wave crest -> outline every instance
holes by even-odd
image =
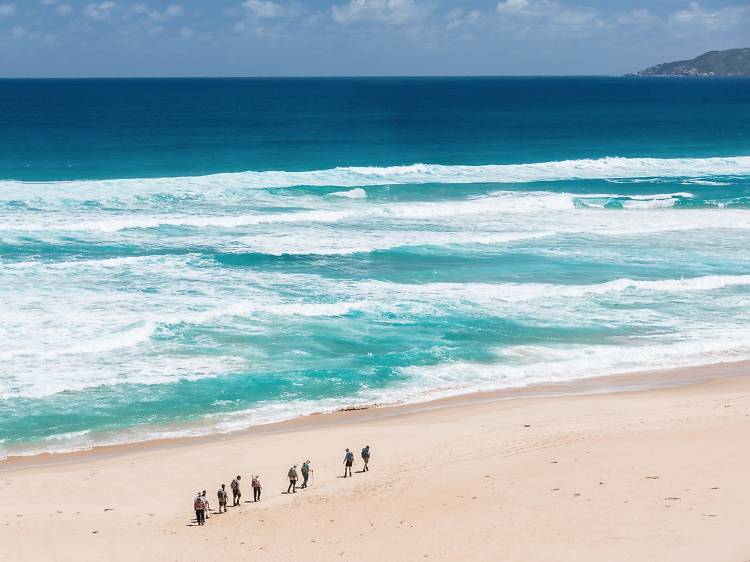
[[[700,158],[674,158],[670,159],[613,157],[518,164],[462,165],[418,164],[382,167],[339,167],[330,169],[306,171],[253,171],[182,177],[36,182],[0,181],[0,197],[4,194],[16,200],[19,190],[36,190],[43,187],[42,192],[56,192],[69,196],[75,190],[85,193],[107,190],[111,193],[120,190],[137,190],[148,192],[163,190],[175,191],[197,189],[260,189],[304,186],[317,187],[356,187],[397,184],[452,183],[520,183],[554,181],[600,179],[604,180],[649,178],[658,177],[703,179],[715,176],[739,176],[750,175],[750,156]]]

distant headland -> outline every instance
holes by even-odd
[[[630,76],[750,76],[750,48],[740,48],[721,51],[709,51],[692,59],[659,64],[640,71]]]

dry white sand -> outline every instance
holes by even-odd
[[[692,385],[621,393],[503,400],[498,394],[442,402],[426,408],[389,408],[305,418],[292,423],[227,437],[111,448],[85,453],[0,463],[0,552],[3,560],[316,560],[410,561],[414,560],[561,561],[659,561],[742,562],[750,560],[750,446],[750,378],[736,376]],[[265,487],[260,504],[245,503],[221,515],[213,513],[204,528],[193,525],[192,501],[196,490],[206,488],[215,509],[217,488],[238,473],[243,475],[243,500],[251,500],[250,475],[260,473]],[[315,473],[310,489],[285,496],[287,468],[310,457]],[[341,479],[344,446],[357,451],[355,471],[361,468],[358,451],[365,443],[372,446],[371,472]],[[739,365],[730,374],[748,371],[747,365]]]

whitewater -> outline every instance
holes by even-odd
[[[698,179],[706,177],[744,175],[750,173],[750,156],[705,158],[631,158],[613,157],[518,164],[468,166],[464,165],[451,166],[419,163],[405,166],[371,167],[339,167],[332,169],[296,172],[288,171],[253,171],[192,177],[117,179],[112,180],[39,182],[0,181],[0,190],[14,192],[19,188],[46,195],[53,194],[67,198],[76,193],[88,194],[101,190],[126,189],[131,193],[143,190],[160,190],[181,191],[216,189],[222,191],[229,189],[264,189],[303,186],[360,188],[366,186],[396,184],[453,183],[521,183],[584,179],[662,178],[689,178]],[[361,197],[362,191],[357,191],[355,197]]]
[[[750,82],[743,80],[520,79],[135,81],[29,81],[0,83],[0,330],[0,457],[228,431],[354,405],[417,402],[463,393],[578,380],[587,377],[750,359],[750,140]]]
[[[355,404],[405,402],[469,392],[643,370],[750,358],[749,334],[743,320],[750,311],[750,259],[744,251],[750,239],[750,211],[745,204],[750,178],[750,158],[611,158],[496,166],[409,166],[336,169],[306,172],[252,172],[191,177],[40,182],[0,182],[0,401],[18,421],[3,422],[4,455],[90,447],[98,444],[225,431]],[[94,399],[97,411],[80,412]],[[142,399],[157,405],[155,410],[144,409]]]

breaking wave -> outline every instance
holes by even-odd
[[[289,188],[299,186],[356,188],[390,184],[461,183],[514,183],[598,179],[605,180],[622,179],[674,178],[701,179],[716,176],[750,176],[750,156],[701,158],[636,158],[614,157],[519,164],[476,165],[445,165],[421,163],[401,166],[377,167],[340,167],[322,170],[304,171],[254,171],[215,174],[203,176],[39,182],[0,181],[0,194],[16,196],[22,190],[31,190],[70,196],[104,190],[114,192],[128,191],[135,192],[166,190],[177,192],[194,189],[205,190]]]

